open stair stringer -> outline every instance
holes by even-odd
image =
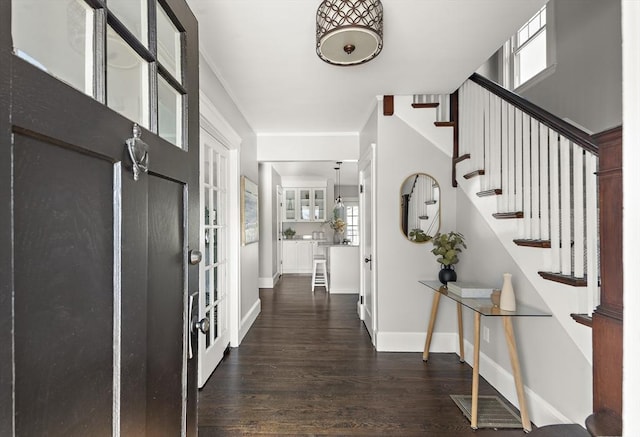
[[[435,126],[436,118],[436,110],[432,108],[422,109],[412,108],[413,96],[408,96],[394,96],[394,115],[399,118],[425,138],[445,153],[449,157],[453,157],[453,137],[451,128],[444,128]]]

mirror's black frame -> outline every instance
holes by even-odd
[[[426,173],[415,173],[408,176],[404,181],[400,188],[400,229],[402,233],[409,241],[417,243],[424,243],[430,241],[431,237],[437,234],[440,228],[441,204],[441,194],[440,185],[434,177]],[[418,214],[423,213],[414,221],[417,223],[423,221],[422,217],[426,217],[427,230],[416,224],[410,229],[410,202],[414,196],[420,196],[419,202],[424,202],[418,204]],[[427,178],[421,183],[420,176]],[[437,208],[435,212],[432,207],[434,204]]]

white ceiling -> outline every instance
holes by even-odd
[[[320,60],[315,53],[315,16],[320,0],[187,0],[199,22],[200,50],[242,113],[256,133],[320,133],[359,132],[375,107],[377,96],[452,92],[495,51],[498,47],[544,4],[547,0],[383,0],[384,14],[384,46],[380,55],[370,62],[357,66],[341,67],[328,64]]]

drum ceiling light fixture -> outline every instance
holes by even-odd
[[[364,63],[373,59],[381,52],[383,45],[383,8],[380,0],[324,0],[317,9],[316,24],[316,52],[323,61],[335,65],[346,66]]]

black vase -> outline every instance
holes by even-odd
[[[457,279],[457,275],[452,265],[442,265],[442,267],[439,273],[438,277],[441,283],[445,285],[449,282],[455,282]]]

